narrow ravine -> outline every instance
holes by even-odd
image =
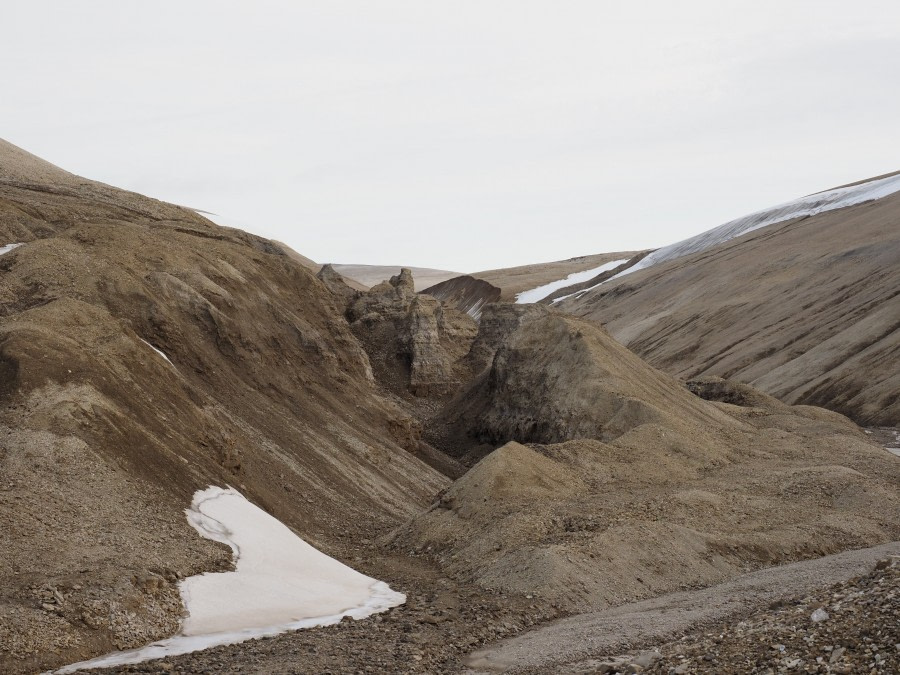
[[[207,573],[190,577],[180,582],[179,589],[187,614],[179,634],[138,649],[111,653],[101,657],[69,665],[53,672],[60,674],[76,672],[81,669],[111,667],[182,654],[294,630],[337,623],[344,617],[360,619],[405,603],[405,596],[390,589],[387,584],[364,575],[319,551],[295,535],[288,527],[253,504],[232,488],[210,487],[195,494],[190,508],[185,511],[189,522],[203,537],[229,545],[234,552],[236,567],[232,572]]]

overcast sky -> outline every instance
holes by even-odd
[[[468,271],[671,243],[757,209],[829,187],[900,168],[900,2],[763,1],[741,2],[466,1],[174,2],[45,2],[4,2],[0,81],[0,136],[70,171],[159,198],[222,214],[245,228],[280,239],[319,262],[405,264]]]

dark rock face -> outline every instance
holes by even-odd
[[[608,441],[642,424],[663,424],[675,428],[687,423],[701,427],[709,425],[727,426],[732,423],[716,410],[684,389],[677,382],[653,369],[617,343],[598,325],[577,320],[542,305],[489,305],[483,316],[478,336],[466,360],[478,376],[444,408],[433,423],[428,441],[455,456],[476,442],[498,444],[513,440],[523,443],[556,443],[579,438],[594,438]]]
[[[531,304],[520,305],[507,303],[494,303],[486,306],[482,311],[478,334],[466,358],[467,363],[473,373],[477,374],[490,366],[498,349],[505,338],[523,323],[540,316],[544,316],[548,310]]]
[[[353,332],[366,348],[377,381],[400,396],[441,397],[450,393],[459,385],[467,368],[461,362],[478,330],[473,319],[463,313],[443,306],[441,302],[429,296],[415,294],[411,270],[403,269],[401,273],[361,294],[350,305],[347,314]]]

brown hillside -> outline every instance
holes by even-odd
[[[230,483],[316,544],[336,552],[345,537],[361,540],[414,514],[446,480],[407,452],[413,422],[377,391],[367,356],[350,330],[338,300],[312,272],[265,239],[214,225],[191,211],[74,177],[4,144],[0,162],[0,244],[27,242],[0,257],[0,418],[4,438],[0,451],[0,670],[7,672],[55,666],[114,649],[140,646],[175,631],[182,610],[174,582],[181,577],[229,564],[229,550],[197,536],[181,514],[195,489]]]
[[[900,425],[900,249],[900,193],[875,201],[766,227],[713,248],[648,268],[608,283],[581,298],[560,303],[560,308],[576,315],[603,322],[613,336],[656,367],[681,378],[714,375],[747,382],[787,402],[823,405],[869,425]]]
[[[637,251],[625,251],[581,256],[565,260],[484,271],[472,273],[470,276],[486,281],[502,290],[501,300],[513,303],[517,294],[566,277],[571,274],[598,267],[614,260],[629,259],[643,252]]]
[[[495,350],[484,373],[444,408],[432,430],[447,449],[464,458],[478,457],[480,443],[500,444],[443,493],[428,512],[415,517],[392,536],[396,547],[430,555],[450,576],[475,582],[496,592],[526,595],[572,611],[605,607],[690,586],[709,585],[747,570],[893,540],[900,534],[900,463],[882,448],[870,443],[851,421],[833,412],[804,406],[789,406],[744,386],[711,379],[691,383],[696,396],[673,379],[651,368],[593,324],[536,305],[526,306],[488,306],[480,327],[491,332]]]

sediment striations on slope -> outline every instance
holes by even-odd
[[[343,538],[364,539],[416,513],[447,480],[404,450],[411,419],[378,391],[367,355],[344,318],[343,301],[277,244],[243,232],[216,226],[191,211],[79,178],[5,143],[0,146],[0,244],[25,243],[0,257],[0,644],[0,671],[36,670],[113,650],[139,646],[174,633],[182,614],[175,583],[184,576],[228,567],[231,556],[227,547],[199,538],[182,516],[193,492],[210,484],[234,484],[258,504],[326,551],[341,550]]]
[[[900,423],[900,373],[896,366],[900,353],[900,193],[877,200],[808,217],[770,225],[714,247],[644,269],[606,283],[585,296],[560,303],[562,310],[603,323],[614,337],[655,366],[680,378],[715,375],[747,382],[787,402],[820,405],[845,414],[865,425],[895,425]]]

